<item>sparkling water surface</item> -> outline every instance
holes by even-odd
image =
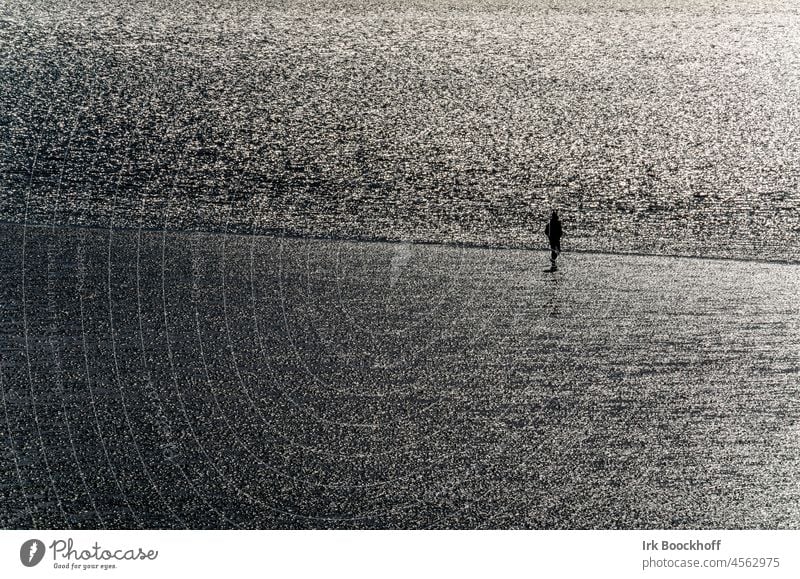
[[[139,2],[0,2],[0,524],[7,528],[799,528],[800,329],[797,315],[800,249],[798,8],[792,2],[418,2],[411,1]],[[566,232],[560,272],[549,274],[543,246],[544,218],[559,207]]]
[[[287,232],[306,235],[536,247],[542,245],[542,220],[553,206],[561,209],[567,233],[565,247],[575,249],[792,260],[800,258],[799,182],[800,23],[794,2],[623,1],[605,2],[352,1],[338,2],[162,2],[112,3],[82,0],[75,2],[38,1],[0,3],[0,109],[2,116],[0,218],[20,222],[137,226],[141,221],[154,228]]]

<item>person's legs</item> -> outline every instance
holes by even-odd
[[[556,242],[551,244],[551,257],[550,259],[553,266],[555,266],[557,257],[560,253],[560,242]]]

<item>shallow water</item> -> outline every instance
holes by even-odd
[[[261,528],[799,528],[800,454],[798,266],[736,261],[565,253],[558,273],[545,273],[546,252],[188,233],[1,226],[0,346],[3,452],[0,465],[3,528],[232,527]]]
[[[625,1],[601,2],[353,1],[328,3],[235,1],[212,7],[200,2],[141,2],[113,8],[105,1],[10,2],[0,12],[0,109],[2,113],[0,219],[24,222],[187,229],[289,232],[310,235],[410,240],[458,241],[492,245],[538,247],[543,243],[542,222],[551,207],[560,207],[566,226],[565,248],[800,260],[798,76],[799,11],[793,2],[743,2]]]

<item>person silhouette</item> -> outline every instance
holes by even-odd
[[[551,271],[556,271],[557,269],[556,260],[561,251],[560,244],[560,240],[563,233],[561,223],[558,216],[557,211],[553,210],[549,221],[545,228],[545,234],[548,238],[549,244],[551,251],[550,262],[551,260]]]

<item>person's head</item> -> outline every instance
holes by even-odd
[[[553,210],[551,216],[551,220],[553,221],[557,221],[559,220],[558,215],[556,210]]]

